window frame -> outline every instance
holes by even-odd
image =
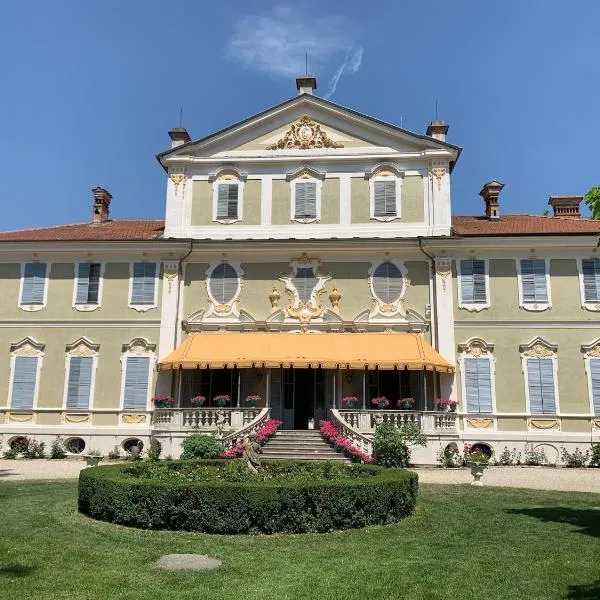
[[[133,261],[129,263],[129,279],[128,302],[128,307],[139,312],[144,312],[158,307],[158,291],[160,275],[160,263],[152,261]],[[154,289],[154,293],[152,303],[145,303],[141,304],[132,302],[133,287],[134,281],[134,272],[135,264],[155,264]]]
[[[213,181],[213,211],[212,218],[213,222],[224,224],[232,224],[243,220],[243,212],[244,186],[245,180],[234,175],[226,174],[228,175],[223,175]],[[237,214],[237,219],[223,218],[218,218],[218,195],[219,185],[238,185]]]
[[[593,260],[600,261],[600,258],[596,257],[585,257],[577,259],[577,264],[579,280],[580,292],[581,306],[586,310],[594,312],[600,312],[600,296],[598,301],[586,301],[585,294],[585,289],[583,269],[583,260]]]
[[[552,305],[550,274],[550,259],[546,258],[538,258],[528,257],[526,258],[520,258],[516,259],[517,279],[518,283],[519,305],[522,308],[529,311],[543,311],[549,309]],[[528,303],[524,301],[523,279],[522,268],[522,261],[537,261],[535,260],[544,261],[545,267],[546,292],[547,298],[547,302],[540,302]]]
[[[132,412],[137,413],[152,410],[151,401],[153,390],[153,374],[157,359],[155,351],[156,349],[156,344],[151,344],[146,338],[135,338],[127,344],[123,345],[120,359],[121,367],[121,381],[119,410],[123,412]],[[125,390],[127,371],[127,361],[129,357],[140,358],[149,358],[148,373],[148,383],[146,393],[146,404],[145,408],[125,408]]]
[[[464,344],[459,344],[459,351],[458,362],[460,370],[461,384],[462,414],[483,415],[496,414],[496,383],[495,379],[496,365],[496,357],[494,354],[494,344],[489,344],[484,340],[479,338],[471,338]],[[468,404],[466,380],[466,370],[465,359],[482,360],[488,360],[490,369],[490,384],[491,406],[491,412],[472,412],[468,410]]]
[[[557,345],[552,344],[539,337],[533,340],[528,344],[520,346],[522,369],[525,387],[526,413],[528,417],[556,417],[560,416],[560,404],[558,380]],[[536,359],[547,359],[552,361],[555,411],[551,413],[546,412],[534,413],[531,410],[529,379],[527,360]]]
[[[402,218],[401,209],[401,193],[404,173],[384,170],[378,172],[369,178],[370,212],[370,219],[382,222],[390,222]],[[375,183],[380,181],[384,182],[395,181],[395,215],[383,215],[379,216],[375,215]]]
[[[368,272],[368,282],[370,292],[376,306],[376,312],[386,316],[396,314],[401,308],[403,300],[410,283],[407,277],[408,271],[404,262],[388,259],[386,260],[372,261],[371,266]],[[402,291],[398,299],[391,304],[387,304],[378,297],[375,291],[374,285],[375,273],[380,266],[386,263],[392,263],[399,271],[402,278]]]
[[[10,370],[8,390],[6,405],[8,409],[15,412],[36,410],[38,405],[41,371],[45,354],[45,344],[39,343],[34,338],[26,337],[16,343],[10,345],[10,351],[11,355],[10,362]],[[12,408],[12,400],[16,362],[17,357],[34,357],[37,359],[35,384],[31,408]]]
[[[40,261],[34,261],[21,262],[21,273],[18,300],[18,308],[27,312],[34,312],[42,310],[47,307],[47,301],[49,282],[49,276],[51,263]],[[25,282],[25,269],[27,264],[33,264],[33,263],[45,265],[45,272],[43,294],[42,303],[28,304],[23,303],[22,299]]]
[[[489,259],[487,258],[462,257],[456,259],[457,278],[458,308],[474,312],[478,312],[491,307],[491,300],[489,274]],[[462,261],[468,261],[483,261],[484,265],[484,277],[485,285],[486,301],[477,303],[473,302],[464,302],[462,296],[462,280],[463,276],[462,271]]]
[[[592,372],[591,365],[592,361],[598,361],[600,364],[600,337],[588,345],[582,345],[581,349],[584,354],[584,365],[586,373],[589,400],[590,414],[593,417],[600,417],[600,398],[598,403],[599,407],[597,414],[595,410],[592,380]]]
[[[66,349],[65,364],[65,372],[63,396],[62,410],[66,412],[89,412],[94,409],[95,389],[96,376],[99,354],[99,345],[95,344],[85,337],[82,337],[71,344],[67,345]],[[75,357],[92,357],[92,362],[90,392],[87,408],[73,408],[67,407],[68,393],[68,386],[70,374],[71,359]]]
[[[290,221],[305,224],[317,222],[321,220],[321,207],[322,181],[323,180],[307,174],[303,174],[295,178],[290,181],[290,189],[291,199],[290,206],[291,212],[290,217]],[[315,217],[297,218],[296,215],[296,185],[299,183],[315,183]]]
[[[80,261],[74,264],[75,268],[72,306],[75,310],[83,312],[90,312],[98,309],[102,307],[103,288],[105,272],[105,262],[95,261]],[[98,287],[98,300],[96,304],[80,303],[82,304],[77,303],[77,291],[79,280],[79,270],[81,264],[99,264],[100,266],[99,282]]]

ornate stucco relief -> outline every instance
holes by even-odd
[[[316,122],[310,116],[303,116],[296,122],[290,125],[290,127],[277,142],[266,147],[267,150],[290,149],[338,148],[344,148],[343,144],[331,140]]]
[[[528,427],[531,429],[538,429],[542,430],[555,429],[560,429],[560,419],[528,419]]]

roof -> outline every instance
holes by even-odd
[[[600,221],[582,218],[569,218],[553,217],[537,215],[510,214],[503,215],[498,219],[491,220],[484,216],[452,216],[452,225],[454,233],[460,236],[505,236],[536,235],[552,235],[585,234],[592,235],[600,233]]]
[[[317,96],[307,93],[303,93],[277,104],[202,138],[197,140],[193,140],[166,150],[156,155],[158,161],[165,166],[162,162],[162,158],[174,153],[178,153],[183,149],[201,143],[209,141],[246,124],[254,120],[268,115],[268,113],[273,112],[300,102],[313,102],[318,105],[341,110],[375,124],[386,127],[396,132],[404,134],[427,142],[457,151],[456,161],[460,155],[462,148],[456,145],[423,134],[419,134],[373,117]]]
[[[100,224],[94,224],[90,222],[49,227],[28,229],[16,231],[0,232],[0,241],[29,241],[33,242],[40,241],[139,241],[156,239],[162,236],[164,229],[164,220],[110,220]]]
[[[313,334],[278,332],[223,332],[219,333],[193,333],[177,348],[159,363],[159,369],[184,369],[237,367],[241,368],[264,367],[268,368],[285,367],[344,368],[361,369],[365,368],[427,370],[449,373],[454,372],[454,367],[425,341],[421,335],[409,333],[332,333]]]

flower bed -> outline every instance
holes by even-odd
[[[320,421],[319,423],[321,435],[331,444],[338,449],[342,451],[355,462],[368,463],[373,463],[373,458],[352,444],[352,442],[342,434],[336,426],[330,421]]]
[[[251,474],[241,461],[208,461],[178,461],[144,462],[88,468],[80,473],[78,504],[80,511],[91,517],[123,525],[151,529],[178,529],[220,534],[322,532],[396,522],[411,514],[415,506],[418,488],[417,474],[399,469],[385,469],[371,465],[342,465],[326,462],[278,461],[266,464],[257,475]]]
[[[256,441],[261,444],[266,443],[276,432],[283,422],[283,421],[272,419],[268,419],[263,425],[263,426],[256,431]],[[229,459],[238,457],[243,454],[243,447],[241,443],[238,443],[221,454],[219,458],[225,458]]]

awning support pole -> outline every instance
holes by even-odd
[[[181,367],[178,371],[178,380],[177,397],[176,404],[177,408],[181,408],[182,383],[182,372]]]
[[[266,390],[265,394],[266,396],[265,400],[266,408],[270,406],[271,384],[271,369],[267,367],[266,372]]]
[[[363,368],[362,377],[362,409],[365,410],[366,408],[366,382],[367,370]]]
[[[236,405],[238,409],[240,407],[241,389],[241,369],[238,369],[238,374],[237,399],[237,403]]]

